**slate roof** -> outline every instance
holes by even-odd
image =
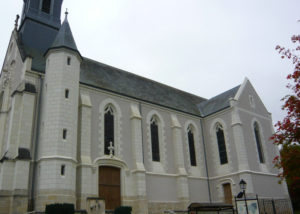
[[[80,80],[81,83],[97,87],[123,95],[153,103],[181,111],[197,115],[200,113],[198,109],[196,104],[205,100],[205,99],[197,96],[165,85],[140,76],[106,65],[92,60],[85,57],[81,65]]]
[[[183,112],[204,117],[214,113],[230,106],[229,101],[229,97],[234,97],[240,87],[238,86],[208,100],[204,98],[179,90],[143,77],[122,70],[87,58],[82,58],[80,73],[80,83],[105,90],[125,96],[166,107]],[[67,19],[65,19],[52,45],[48,50],[48,51],[53,48],[59,48],[64,47],[76,51],[80,56]],[[32,70],[45,73],[45,53],[32,47],[27,46],[22,43],[22,41],[18,41],[19,48],[23,59],[29,56],[32,58]]]
[[[54,41],[50,48],[47,50],[45,54],[50,50],[52,49],[61,48],[63,47],[77,52],[79,53],[73,36],[66,14],[66,17],[61,27],[60,28]]]
[[[230,98],[234,98],[236,94],[240,87],[240,85],[233,88],[214,97],[210,99],[200,103],[197,105],[200,111],[202,116],[207,116],[222,110],[230,106],[229,100]]]

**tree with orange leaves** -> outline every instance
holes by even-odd
[[[288,75],[287,78],[290,82],[287,86],[291,91],[291,94],[287,95],[283,98],[284,103],[282,110],[286,111],[286,116],[282,121],[278,121],[275,125],[276,129],[277,127],[275,134],[271,138],[275,145],[281,146],[280,156],[275,157],[273,162],[276,168],[282,169],[278,176],[282,179],[286,179],[289,189],[290,195],[295,209],[299,209],[300,199],[300,129],[300,58],[299,54],[300,50],[300,35],[291,37],[292,42],[296,44],[296,47],[293,49],[287,49],[278,45],[276,49],[279,53],[283,59],[286,58],[292,60],[293,64],[295,65],[293,73]]]

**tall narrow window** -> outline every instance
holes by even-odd
[[[188,129],[188,138],[189,148],[190,158],[190,162],[191,166],[195,166],[197,165],[196,162],[196,155],[195,151],[194,136],[193,131],[191,126],[189,126]]]
[[[154,117],[152,117],[151,122],[151,136],[152,156],[152,160],[155,161],[159,162],[160,160],[159,142],[159,138],[158,123],[156,118]]]
[[[67,60],[67,65],[71,65],[71,57],[68,57]]]
[[[69,89],[65,89],[65,98],[68,99],[69,97]]]
[[[63,129],[63,139],[65,140],[67,137],[67,129]]]
[[[50,14],[51,4],[51,0],[43,0],[42,7],[42,11],[48,14]]]
[[[221,164],[225,164],[228,163],[227,153],[226,148],[225,140],[223,128],[220,124],[217,124],[216,128],[216,132],[218,145],[219,154],[220,162]]]
[[[261,141],[260,135],[259,126],[257,122],[255,122],[254,125],[254,129],[255,137],[258,153],[260,163],[264,163],[265,162],[263,152]]]
[[[65,165],[61,165],[61,176],[64,176],[65,174]]]
[[[109,148],[111,142],[113,147],[114,145],[114,113],[113,109],[111,105],[109,105],[105,108],[104,123],[104,142],[105,140],[104,145],[105,146],[104,151],[105,154],[108,155],[110,154]],[[114,150],[113,153],[114,155]]]

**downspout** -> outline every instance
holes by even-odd
[[[36,119],[35,136],[33,141],[34,143],[34,153],[33,166],[32,175],[31,196],[31,200],[32,212],[34,209],[34,204],[35,206],[34,199],[35,185],[36,177],[37,159],[38,148],[39,142],[40,133],[41,115],[40,117],[41,109],[41,105],[43,89],[43,80],[40,74],[39,76],[40,88],[39,92],[37,105],[36,108],[37,108]]]
[[[204,138],[204,134],[203,123],[205,122],[200,119],[200,123],[202,135],[202,139],[204,151],[205,164],[206,168],[207,181],[208,189],[209,196],[209,200],[210,204],[212,202],[211,195],[210,183],[209,174],[207,161],[206,148]]]
[[[143,132],[144,134],[143,129],[143,124],[142,109],[141,102],[139,102],[139,109],[141,117],[141,130],[142,134],[141,132],[142,143],[141,141],[142,145],[142,150],[143,164],[145,164],[144,157],[144,136]]]

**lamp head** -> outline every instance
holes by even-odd
[[[240,189],[245,190],[246,190],[247,183],[242,179],[239,184],[240,185]]]

